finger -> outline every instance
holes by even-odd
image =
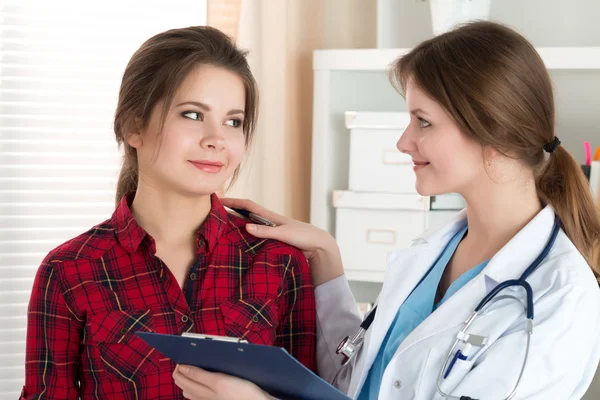
[[[289,220],[287,218],[265,208],[250,200],[245,199],[223,198],[221,200],[223,205],[230,208],[237,208],[246,210],[261,216],[269,220],[277,225],[281,225],[287,222]]]
[[[218,374],[210,372],[194,366],[186,365],[178,365],[178,372],[185,376],[193,381],[200,383],[206,386],[210,387],[212,382],[213,382]]]
[[[207,399],[216,398],[216,393],[209,387],[203,384],[191,379],[176,369],[173,374],[174,381],[177,386],[182,389],[184,396],[188,399],[196,400],[197,399]]]
[[[250,211],[257,212],[256,207],[261,207],[252,201],[247,199],[233,198],[221,198],[220,200],[224,206],[234,208],[238,208],[245,209]]]
[[[277,228],[275,228],[263,225],[253,224],[247,224],[246,227],[247,232],[256,237],[261,238],[276,239],[278,235]]]
[[[254,236],[258,238],[268,239],[272,239],[276,240],[293,245],[296,245],[291,237],[290,230],[288,225],[284,225],[275,227],[271,227],[263,225],[253,224],[247,224],[246,227],[247,232]]]

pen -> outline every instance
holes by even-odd
[[[588,181],[590,180],[591,166],[591,147],[590,142],[585,141],[587,142],[584,142],[585,154],[586,155],[585,160],[585,164],[581,164],[581,168],[585,176]]]
[[[276,224],[275,224],[267,219],[256,214],[243,209],[233,208],[231,208],[232,210],[241,215],[251,220],[256,223],[272,227],[276,227]]]
[[[586,160],[585,165],[591,165],[591,158],[592,160],[591,151],[591,146],[590,142],[586,142],[588,141],[584,142],[584,146],[586,155]]]

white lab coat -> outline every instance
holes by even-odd
[[[534,291],[534,328],[527,365],[515,399],[580,399],[590,384],[600,359],[600,290],[589,266],[562,229],[551,251],[535,272],[527,279]],[[518,278],[540,253],[548,241],[554,221],[554,211],[547,206],[502,249],[491,260],[484,270],[450,298],[410,334],[401,344],[385,370],[378,399],[441,399],[436,390],[437,376],[456,333],[486,293],[502,281]],[[365,338],[365,345],[352,363],[341,369],[339,356],[335,354],[336,347],[343,338],[356,332],[360,323],[353,297],[344,276],[316,287],[318,324],[317,333],[317,361],[320,375],[354,398],[358,396],[383,340],[395,317],[398,309],[456,232],[466,224],[466,214],[463,210],[454,220],[440,228],[426,232],[415,240],[414,246],[390,254],[375,319]],[[489,337],[490,344],[474,354],[468,361],[458,361],[442,388],[453,395],[489,400],[504,399],[511,392],[520,371],[526,346],[526,321],[522,306],[514,299],[501,299],[474,321],[469,332]],[[500,293],[515,296],[524,301],[523,289],[511,288]]]

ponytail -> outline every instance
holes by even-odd
[[[536,185],[540,198],[552,207],[561,220],[563,229],[593,270],[596,277],[600,282],[600,267],[597,257],[597,252],[600,245],[600,211],[597,204],[595,204],[589,184],[576,161],[562,146],[558,146],[554,152],[548,155],[548,159],[536,180]]]
[[[125,154],[123,164],[119,176],[117,184],[115,202],[117,207],[124,196],[136,192],[138,183],[138,167],[137,163],[136,152],[134,148],[125,143]]]

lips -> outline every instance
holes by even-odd
[[[219,173],[222,169],[224,165],[221,161],[199,160],[190,160],[189,162],[196,168],[204,172],[214,174]]]
[[[413,170],[415,170],[416,171],[424,168],[428,166],[430,163],[426,161],[422,161],[416,160],[413,159],[413,165],[414,163]]]

